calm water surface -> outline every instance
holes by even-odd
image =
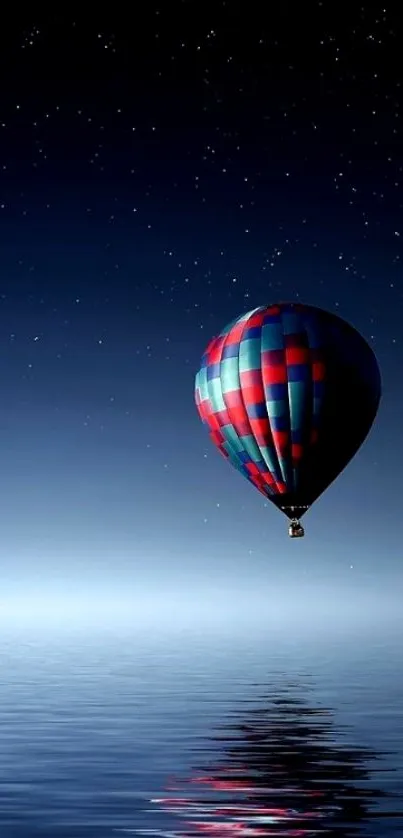
[[[401,632],[345,628],[332,632],[231,631],[161,630],[81,631],[36,635],[2,630],[0,644],[0,838],[29,838],[35,836],[58,838],[114,838],[127,835],[184,836],[377,836],[403,836],[403,689]]]

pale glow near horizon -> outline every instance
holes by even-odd
[[[255,591],[227,590],[223,587],[215,588],[192,586],[180,589],[161,590],[111,589],[105,586],[74,591],[67,585],[65,590],[55,585],[46,589],[36,587],[29,590],[4,592],[0,598],[0,624],[27,625],[113,625],[125,624],[141,627],[186,626],[209,625],[213,627],[226,625],[253,626],[273,624],[291,626],[296,624],[319,625],[395,620],[401,611],[398,593],[384,590],[376,596],[372,590],[360,592],[345,585],[330,589],[320,585],[291,585],[278,584]]]

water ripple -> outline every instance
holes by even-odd
[[[399,643],[385,651],[369,643],[333,646],[315,641],[310,649],[294,639],[287,643],[239,639],[164,636],[160,638],[128,634],[124,637],[106,636],[34,639],[3,638],[0,645],[0,838],[116,838],[125,834],[169,836],[173,838],[264,836],[401,836],[403,832],[403,733],[401,724],[402,686]]]

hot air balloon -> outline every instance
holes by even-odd
[[[222,455],[264,495],[290,519],[289,534],[293,538],[305,535],[300,520],[315,501],[342,471],[358,450],[366,437],[376,416],[381,394],[380,372],[374,353],[362,336],[340,317],[316,307],[292,303],[281,303],[256,308],[233,321],[207,345],[195,383],[195,400],[202,421],[209,429],[211,439]]]

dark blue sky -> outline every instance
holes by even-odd
[[[375,2],[365,11],[354,1],[342,15],[338,3],[285,4],[266,15],[244,2],[146,4],[135,24],[127,14],[21,16],[1,27],[1,72],[7,83],[0,96],[0,146],[1,508],[1,605],[3,612],[26,604],[116,599],[132,602],[219,602],[221,595],[255,597],[274,587],[286,599],[304,586],[305,596],[358,600],[358,596],[389,599],[401,582],[402,408],[401,382],[403,290],[401,260],[403,190],[402,31],[397,12]],[[278,300],[299,300],[335,311],[355,325],[375,350],[383,373],[384,395],[374,430],[353,463],[306,517],[306,541],[289,543],[283,518],[215,452],[194,410],[193,381],[205,344],[228,322],[249,308]]]

